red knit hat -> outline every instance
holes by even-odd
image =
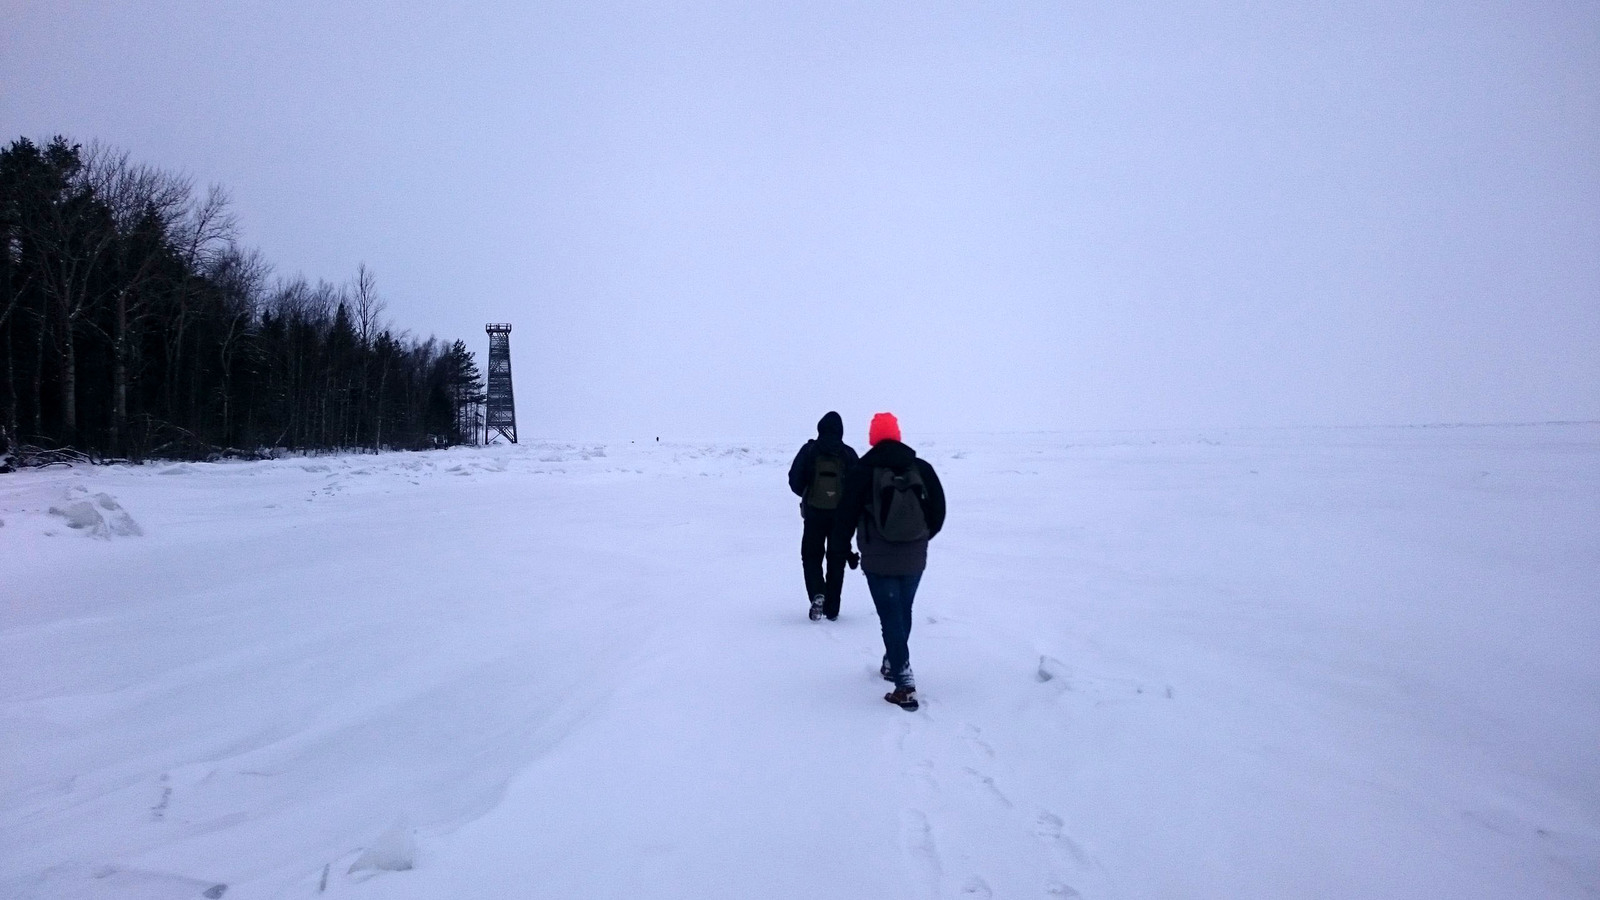
[[[901,433],[897,418],[890,412],[881,412],[874,415],[871,421],[869,429],[869,445],[874,445],[884,439],[888,439],[897,441],[901,440]]]

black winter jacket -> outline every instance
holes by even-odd
[[[890,542],[881,537],[869,511],[869,505],[873,470],[881,466],[901,474],[915,465],[928,491],[923,508],[929,531],[929,540],[940,532],[946,519],[946,500],[942,486],[932,466],[916,456],[913,449],[898,441],[885,439],[873,446],[846,475],[842,497],[829,548],[847,552],[853,532],[863,571],[884,575],[909,575],[925,570],[928,539],[908,542]]]
[[[819,453],[826,452],[840,458],[844,464],[844,470],[847,474],[858,461],[858,455],[851,447],[843,442],[843,420],[837,412],[830,411],[817,423],[818,437],[805,443],[798,452],[789,470],[788,479],[792,492],[801,498],[801,509],[804,517],[808,519],[819,516],[832,517],[836,511],[812,508],[806,501],[806,494],[813,481],[815,461]]]

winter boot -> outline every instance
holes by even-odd
[[[895,679],[892,673],[887,656],[885,655],[882,660],[880,668],[880,676],[886,681],[893,683]]]
[[[885,701],[895,704],[908,711],[915,711],[920,707],[916,696],[914,687],[898,687],[893,691],[884,695]]]
[[[811,621],[816,621],[822,618],[823,614],[823,607],[826,599],[824,595],[819,593],[812,597],[808,616]]]

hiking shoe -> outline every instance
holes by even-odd
[[[884,656],[880,668],[880,676],[886,681],[892,682],[895,680],[891,671],[887,656]]]
[[[813,621],[819,620],[823,615],[823,608],[825,601],[825,597],[822,593],[812,596],[809,613],[809,619]]]
[[[899,706],[908,711],[916,711],[919,707],[914,688],[897,688],[896,690],[884,695],[885,701]]]

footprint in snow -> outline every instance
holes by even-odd
[[[895,747],[898,752],[903,753],[906,751],[912,728],[911,723],[905,719],[900,719],[899,732],[895,739]]]
[[[981,729],[971,724],[964,724],[962,728],[963,738],[968,744],[988,758],[992,759],[996,756],[993,747],[981,738]]]
[[[901,839],[902,851],[910,874],[923,890],[924,896],[937,897],[939,893],[939,879],[942,872],[942,864],[933,838],[931,826],[925,814],[919,809],[905,809],[901,815]]]
[[[992,890],[985,880],[978,876],[972,876],[963,883],[961,890],[961,896],[965,897],[984,898],[992,898]]]
[[[159,779],[162,786],[159,799],[151,808],[152,819],[157,822],[164,820],[171,801],[173,791],[168,774],[162,774]]]
[[[1079,845],[1064,833],[1064,822],[1060,817],[1044,810],[1036,818],[1034,832],[1045,843],[1067,854],[1074,863],[1087,868],[1091,863],[1087,855]]]
[[[964,771],[970,776],[979,782],[989,795],[1000,804],[1006,808],[1013,808],[1013,804],[1005,794],[996,786],[994,778],[983,773],[971,767],[965,767]]]
[[[1042,838],[1054,840],[1061,838],[1064,826],[1064,820],[1046,810],[1038,815],[1035,826],[1035,834]]]
[[[1035,675],[1036,681],[1043,683],[1054,682],[1070,690],[1071,686],[1069,680],[1071,669],[1059,660],[1046,655],[1041,655]]]
[[[1064,898],[1068,900],[1081,900],[1082,894],[1072,887],[1059,879],[1052,878],[1046,882],[1045,891],[1048,896]]]

